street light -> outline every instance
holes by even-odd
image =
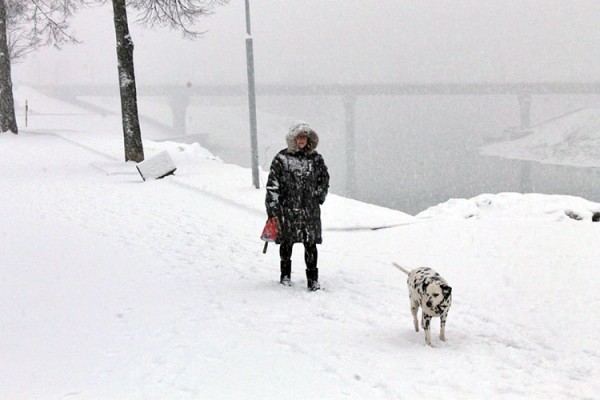
[[[246,40],[247,76],[248,82],[249,118],[250,128],[251,150],[252,171],[253,183],[254,187],[258,189],[260,186],[259,182],[258,161],[257,129],[256,106],[255,84],[254,77],[253,44],[251,33],[250,12],[249,0],[245,0],[246,24],[246,31],[247,35]]]

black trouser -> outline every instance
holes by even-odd
[[[317,249],[317,245],[314,243],[303,242],[305,250],[304,257],[307,269],[311,270],[317,268],[318,253]],[[279,252],[280,250],[280,258],[282,262],[287,262],[291,261],[292,251],[294,243],[286,242],[281,242]]]

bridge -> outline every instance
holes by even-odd
[[[390,95],[529,95],[556,94],[600,94],[600,82],[579,83],[575,82],[503,83],[441,83],[387,84],[310,84],[302,85],[268,84],[257,85],[257,94],[270,96],[291,95],[303,95],[338,96],[353,95],[357,96]],[[182,85],[171,84],[151,85],[138,85],[138,94],[142,96],[170,96],[177,95],[200,96],[226,96],[247,95],[247,88],[246,84],[200,85],[188,84]],[[44,92],[58,92],[72,96],[113,96],[118,93],[118,86],[104,85],[89,85],[40,85],[35,88]]]
[[[363,96],[428,96],[432,95],[445,96],[477,96],[498,95],[515,96],[520,108],[520,117],[519,126],[523,129],[530,128],[530,113],[532,96],[537,95],[600,94],[600,82],[580,82],[488,83],[433,83],[363,84],[320,84],[308,85],[264,84],[256,86],[256,96],[336,96],[343,99],[345,115],[347,178],[347,192],[351,194],[355,192],[355,113],[357,98]],[[165,97],[173,115],[173,130],[186,134],[186,113],[193,97],[237,96],[247,96],[247,84],[229,84],[217,85],[188,83],[184,84],[138,85],[137,90],[138,96]],[[39,91],[50,96],[73,102],[81,103],[80,97],[119,97],[119,85],[70,85],[64,86],[52,85],[34,87]],[[522,190],[527,191],[529,178],[528,165],[524,164],[522,175]]]
[[[566,94],[600,94],[600,82],[583,83],[579,82],[500,83],[441,83],[389,84],[325,84],[303,85],[267,84],[257,85],[256,90],[258,96],[338,96],[344,99],[346,114],[347,131],[354,132],[354,110],[357,97],[363,96],[415,96],[438,95],[470,95],[474,96],[497,95],[511,95],[517,97],[521,110],[521,127],[525,128],[529,127],[531,95]],[[239,96],[247,96],[247,86],[242,84],[216,85],[194,85],[190,83],[184,85],[167,84],[163,85],[140,85],[137,89],[138,96],[165,97],[173,113],[173,129],[185,133],[186,110],[192,97]],[[80,97],[119,97],[118,86],[102,85],[45,85],[35,87],[40,91],[51,96],[73,101]]]

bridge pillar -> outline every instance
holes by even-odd
[[[172,114],[172,124],[174,132],[178,136],[182,136],[186,135],[186,118],[187,108],[190,104],[191,100],[189,95],[185,94],[180,94],[171,96],[168,101],[171,108]]]
[[[533,192],[532,171],[532,161],[522,160],[520,162],[520,174],[519,191],[522,193],[528,193]],[[522,94],[518,96],[518,100],[520,108],[520,128],[523,130],[530,128],[530,117],[531,103],[532,99],[530,94]]]
[[[351,96],[347,95],[343,99],[345,114],[346,147],[346,195],[353,198],[356,193],[356,165],[355,150],[356,146],[355,141],[355,120],[356,96]]]
[[[532,99],[530,94],[522,94],[518,96],[518,100],[520,107],[520,117],[521,129],[526,129],[530,127],[530,115],[531,103]]]

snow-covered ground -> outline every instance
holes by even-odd
[[[600,225],[590,221],[592,213],[600,210],[600,204],[573,197],[515,193],[483,194],[472,199],[452,199],[415,216],[330,195],[323,210],[324,244],[319,249],[322,292],[306,291],[301,246],[295,248],[291,289],[278,284],[278,248],[272,245],[264,255],[259,236],[266,218],[263,205],[264,191],[252,188],[250,170],[226,164],[196,144],[145,141],[146,158],[167,150],[178,169],[173,177],[143,182],[133,163],[124,163],[119,115],[101,116],[38,96],[45,110],[55,109],[54,115],[32,115],[19,135],[0,134],[0,387],[0,399],[595,399],[600,391],[600,275],[598,271]],[[445,341],[438,340],[439,320],[433,320],[433,348],[425,345],[423,332],[413,332],[405,276],[391,265],[395,261],[408,267],[429,266],[441,273],[454,288]],[[384,225],[398,225],[380,230],[357,229]],[[149,137],[160,137],[160,132],[148,132]]]
[[[529,129],[518,129],[513,132],[518,138],[489,145],[482,148],[482,154],[524,160],[535,161],[544,164],[551,164],[584,167],[600,167],[600,108],[584,108],[544,122]]]

